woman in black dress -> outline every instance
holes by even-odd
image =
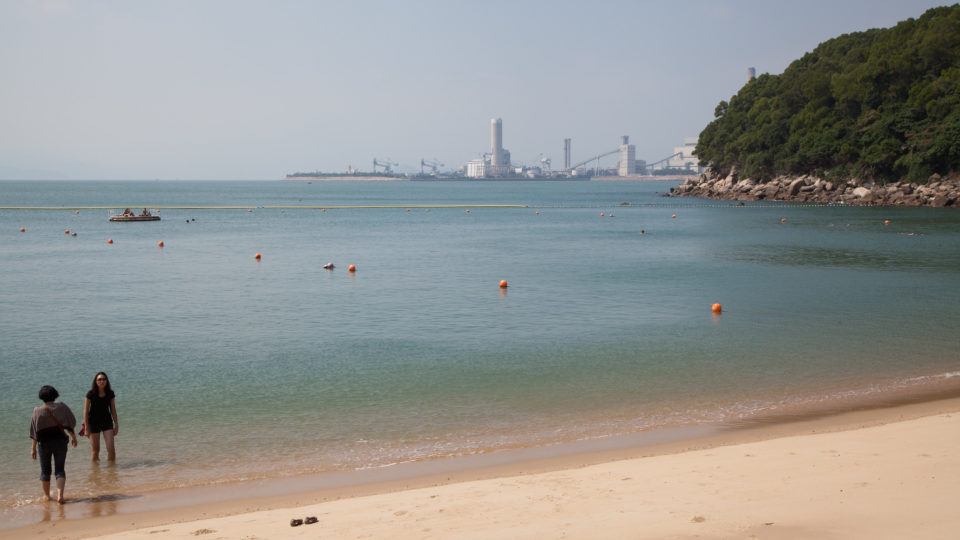
[[[118,432],[119,428],[115,403],[115,395],[111,388],[109,379],[104,372],[98,372],[94,378],[91,389],[86,396],[84,407],[84,420],[87,434],[91,442],[91,461],[99,461],[100,437],[102,433],[107,450],[107,461],[115,461],[116,457],[114,439]]]

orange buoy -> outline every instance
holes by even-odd
[[[890,224],[890,220],[885,220],[884,223],[885,225],[889,225]]]
[[[604,216],[604,212],[601,212],[600,215],[602,217]]]
[[[257,260],[257,261],[261,260],[261,253],[256,253],[255,256],[255,260]]]
[[[25,228],[23,227],[21,227],[20,230],[20,232],[25,232]]]
[[[163,246],[164,248],[164,242],[162,241],[158,241],[157,245],[162,248]]]
[[[65,231],[66,232],[64,233],[69,235],[70,234],[70,230],[68,229],[66,229]]]
[[[356,270],[356,266],[352,264],[350,266],[349,264],[348,271],[351,272],[355,272]]]
[[[675,219],[677,216],[676,214],[673,214],[672,217],[673,218]]]
[[[75,210],[77,211],[74,213],[79,214],[79,210]]]
[[[786,221],[786,219],[785,218],[781,218],[781,223],[785,223]]]
[[[467,208],[466,213],[470,213],[470,209],[468,209]]]
[[[536,211],[535,214],[538,215],[539,215],[539,211]]]
[[[720,313],[722,312],[722,308],[721,304],[717,303],[713,303],[715,304],[712,304],[712,309],[713,313]]]
[[[113,244],[113,240],[112,239],[108,239],[107,242],[109,244]]]
[[[502,288],[506,288],[508,287],[508,283],[507,280],[501,280],[499,283],[499,287]]]

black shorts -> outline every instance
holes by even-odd
[[[114,427],[112,422],[112,418],[107,418],[105,419],[90,419],[90,425],[85,426],[87,433],[99,433],[105,431],[112,430]]]

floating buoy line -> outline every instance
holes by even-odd
[[[145,205],[158,210],[245,210],[249,212],[255,209],[276,209],[285,210],[294,209],[317,210],[323,211],[341,209],[427,209],[515,208],[560,209],[610,209],[613,205],[584,204],[580,205],[554,204],[536,205],[520,204],[438,204],[436,205],[258,205],[220,206],[167,206]],[[725,208],[748,209],[771,208],[785,209],[796,208],[863,208],[863,206],[828,203],[795,203],[784,201],[775,201],[760,203],[740,204],[736,201],[701,203],[635,203],[614,205],[622,210],[633,208],[685,209],[690,208]],[[40,210],[47,211],[114,210],[118,207],[114,206],[78,206],[62,207],[40,206],[0,206],[0,210]]]

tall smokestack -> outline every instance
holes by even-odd
[[[563,167],[563,171],[569,170],[570,166],[571,158],[571,138],[565,138],[564,141]]]
[[[491,164],[494,166],[504,165],[503,160],[502,137],[502,121],[499,117],[495,119],[491,119]]]

